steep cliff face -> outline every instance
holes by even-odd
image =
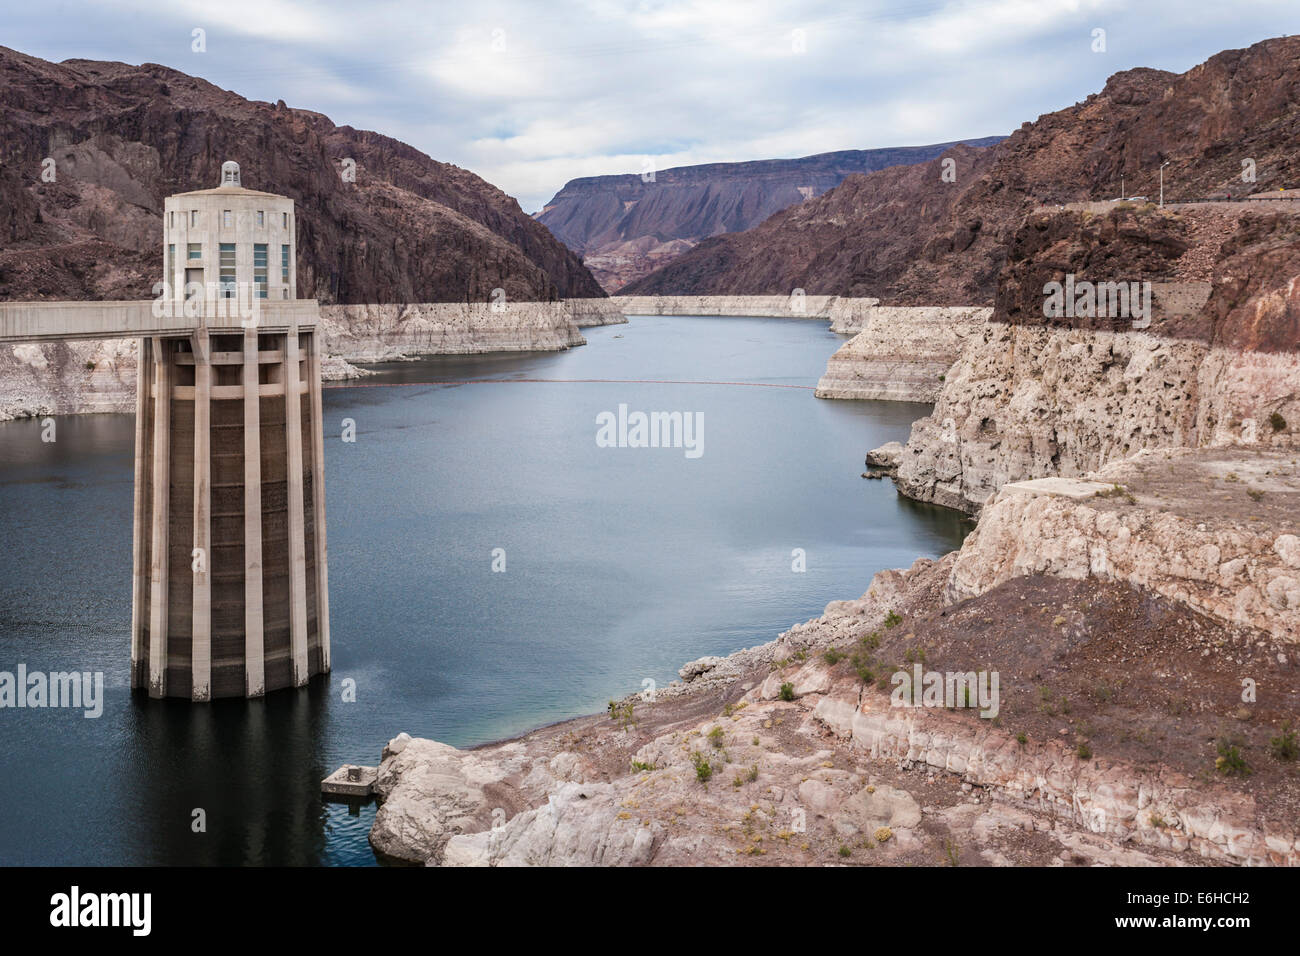
[[[828,360],[827,370],[818,383],[815,397],[831,399],[878,400],[932,403],[940,396],[949,369],[962,353],[967,340],[985,327],[991,308],[914,307],[869,307],[862,310],[853,327],[858,333]]]
[[[1005,485],[982,513],[979,523],[958,554],[945,593],[955,602],[980,594],[1017,577],[1044,573],[1072,579],[1096,578],[1123,582],[1167,597],[1228,623],[1248,623],[1283,645],[1300,642],[1300,542],[1297,506],[1300,502],[1300,481],[1289,451],[1232,449],[1147,451],[1102,469],[1089,481],[1050,478]]]
[[[1158,208],[1153,205],[1113,207],[1104,213],[1036,211],[1012,237],[996,297],[996,315],[1015,325],[1122,330],[1133,326],[1130,315],[1103,315],[1100,309],[1073,310],[1075,315],[1045,316],[1045,285],[1073,276],[1076,282],[1151,282],[1156,285],[1151,331],[1166,337],[1196,340],[1219,346],[1269,351],[1290,350],[1300,345],[1300,301],[1290,283],[1300,272],[1300,202],[1215,203]],[[1161,294],[1201,284],[1208,295],[1183,302],[1161,301]]]
[[[605,295],[578,259],[504,193],[465,170],[433,160],[412,147],[376,133],[336,126],[321,114],[251,101],[168,67],[79,60],[54,64],[0,47],[0,137],[6,150],[0,172],[0,298],[146,298],[161,271],[161,215],[164,196],[216,185],[223,160],[241,162],[245,185],[292,197],[299,211],[298,262],[300,294],[326,303],[486,301],[496,287],[517,301]],[[343,160],[355,161],[355,183],[342,180]],[[42,180],[43,163],[54,159],[56,181]]]
[[[134,411],[137,371],[137,345],[134,339],[104,341],[82,340],[57,343],[30,343],[0,346],[0,421],[55,414],[122,412]]]
[[[969,343],[947,376],[932,414],[916,423],[898,471],[899,488],[912,497],[976,511],[1005,483],[1031,478],[1082,475],[1143,450],[1233,444],[1292,444],[1300,417],[1300,241],[1300,215],[1236,204],[1171,210],[1118,209],[1101,216],[1070,212],[1032,214],[1013,240],[991,323]],[[1069,276],[1081,282],[1153,283],[1152,309],[1147,319],[1124,315],[1045,316],[1046,286]]]
[[[627,321],[608,300],[585,300],[606,306],[601,311],[569,301],[509,303],[499,312],[486,303],[445,303],[394,305],[344,305],[323,307],[320,311],[328,353],[351,362],[372,363],[407,359],[422,355],[461,354],[509,351],[555,351],[586,344],[579,330],[580,325],[614,324]]]
[[[1300,182],[1300,156],[1293,147],[1300,130],[1300,37],[1284,37],[1221,53],[1181,75],[1145,68],[1113,75],[1104,90],[1075,105],[1026,124],[980,158],[956,156],[956,182],[942,182],[935,162],[910,175],[889,169],[849,179],[816,201],[786,210],[749,232],[715,238],[625,289],[631,294],[758,293],[803,286],[811,292],[880,296],[888,304],[993,304],[998,272],[1020,221],[1037,205],[1114,198],[1121,194],[1157,196],[1162,162],[1167,199],[1231,193],[1235,198]],[[1245,160],[1251,160],[1254,182],[1242,182]]]
[[[614,290],[660,266],[710,236],[750,229],[780,210],[825,193],[850,175],[921,162],[936,157],[955,142],[927,146],[838,151],[800,158],[678,167],[655,172],[652,180],[639,174],[588,177],[569,181],[536,217],[570,248],[579,253],[607,291]],[[964,142],[977,146],[993,145],[1003,137],[990,137]]]

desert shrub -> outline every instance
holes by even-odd
[[[1246,776],[1253,772],[1241,754],[1239,747],[1236,743],[1227,739],[1221,739],[1217,745],[1217,756],[1215,762],[1216,771],[1227,776]]]
[[[692,759],[698,781],[703,784],[707,784],[711,778],[713,773],[713,768],[708,758],[704,755],[695,751],[692,755]]]
[[[1282,725],[1282,734],[1271,739],[1270,744],[1273,755],[1279,760],[1288,761],[1295,761],[1300,754],[1300,745],[1297,741],[1297,734],[1292,730],[1289,722]]]

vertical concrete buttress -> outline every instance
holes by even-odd
[[[290,620],[290,644],[294,685],[301,686],[309,680],[306,592],[306,554],[305,535],[301,393],[301,358],[299,346],[299,331],[296,325],[285,336],[284,380],[287,464],[288,541]]]
[[[245,697],[260,697],[265,693],[263,624],[262,511],[259,374],[259,337],[256,330],[245,330],[243,339],[242,387],[243,423],[245,621]]]
[[[166,693],[169,570],[168,565],[169,498],[170,478],[170,355],[165,351],[166,341],[156,337],[152,343],[153,362],[152,401],[150,508],[151,524],[149,561],[150,578],[148,654],[148,692],[151,697],[164,697]]]
[[[150,339],[138,339],[138,357],[134,477],[132,640],[131,647],[131,685],[133,689],[148,687],[146,645],[148,629],[150,574],[148,540],[152,530],[149,520],[149,484],[151,465],[149,451],[152,441],[150,434],[152,379],[154,374]]]
[[[192,339],[194,360],[193,423],[194,436],[193,497],[193,547],[191,552],[192,600],[191,698],[196,701],[210,700],[211,694],[212,638],[212,590],[210,566],[214,558],[211,545],[211,481],[212,467],[211,444],[211,341],[207,329],[200,328]]]
[[[225,162],[219,187],[169,196],[164,202],[161,292],[152,302],[21,303],[0,309],[0,341],[59,341],[78,338],[136,338],[138,351],[132,543],[131,686],[155,697],[183,697],[197,702],[226,697],[258,697],[270,691],[302,686],[331,668],[325,508],[320,320],[316,301],[296,299],[296,217],[292,199],[242,187],[238,163]]]
[[[330,671],[330,643],[326,530],[326,504],[325,500],[321,352],[321,336],[319,328],[311,334],[309,354],[311,415],[313,429],[312,446],[313,455],[312,466],[313,513],[315,525],[315,564],[317,612],[317,629],[320,652],[320,669],[325,672]]]

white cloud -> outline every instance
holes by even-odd
[[[286,0],[171,0],[166,9],[166,17],[203,29],[210,34],[220,32],[280,42],[301,42],[316,43],[343,39],[346,35],[346,15],[328,5],[290,2]],[[159,13],[159,5],[151,0],[120,0],[100,6],[125,10],[153,17]],[[180,40],[188,45],[191,37],[188,33]]]
[[[613,172],[638,172],[647,155],[662,169],[669,165],[803,155],[838,149],[917,144],[1009,132],[1026,120],[1070,104],[1101,88],[1109,74],[1139,65],[1184,70],[1219,50],[1300,29],[1300,4],[1280,0],[985,0],[555,0],[544,5],[517,0],[415,4],[391,0],[300,2],[282,0],[179,1],[164,7],[142,0],[76,4],[55,33],[39,12],[17,13],[6,27],[6,44],[48,58],[80,57],[162,62],[253,98],[278,100],[327,114],[337,123],[378,130],[478,173],[536,210],[569,178]],[[191,27],[208,29],[208,53],[189,53]],[[1091,29],[1107,29],[1108,53],[1091,53]],[[791,42],[794,30],[802,30],[803,53]]]

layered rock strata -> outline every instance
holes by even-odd
[[[788,295],[703,295],[681,296],[620,296],[611,300],[621,306],[625,315],[719,316],[804,318],[823,320],[830,318],[830,310],[837,297],[831,296],[809,296],[793,293]]]
[[[1006,482],[1052,476],[1079,476],[1145,449],[1252,444],[1290,444],[1294,439],[1291,423],[1300,422],[1300,353],[1256,352],[1139,332],[1107,332],[991,323],[967,340],[967,348],[947,372],[932,413],[915,423],[898,471],[899,490],[911,497],[974,513]]]
[[[537,216],[563,243],[584,257],[584,263],[609,292],[675,258],[709,236],[748,229],[785,207],[811,199],[838,184],[847,175],[932,159],[954,143],[924,146],[841,151],[798,158],[698,165],[659,170],[653,175],[629,174],[588,177],[569,181]],[[992,145],[1002,137],[968,141],[975,146]]]
[[[884,307],[876,305],[846,314],[844,309],[832,319],[832,331],[860,331],[829,359],[825,375],[818,381],[816,397],[832,399],[866,399],[933,403],[938,398],[950,367],[958,359],[968,338],[982,329],[992,312],[992,308],[904,307]]]
[[[584,325],[608,324],[613,321],[627,321],[615,306],[604,304],[609,300],[592,300],[576,303],[568,301],[538,302],[394,304],[321,307],[327,350],[352,362],[383,362],[435,354],[461,354],[506,351],[554,351],[585,344],[577,319]]]
[[[1164,596],[1227,622],[1254,627],[1282,644],[1300,644],[1300,474],[1293,452],[1233,449],[1147,451],[1098,471],[1086,480],[1051,478],[1005,484],[983,511],[978,525],[958,554],[946,591],[953,601],[980,594],[1012,578],[1034,574],[1121,581]]]
[[[29,343],[0,346],[0,421],[45,415],[134,411],[138,346],[134,340],[79,340],[56,343]]]

